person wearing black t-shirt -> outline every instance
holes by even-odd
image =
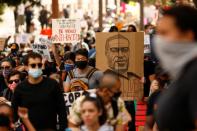
[[[17,120],[17,111],[19,107],[23,107],[28,109],[29,113],[29,118],[31,122],[37,131],[42,130],[57,130],[56,127],[57,123],[57,119],[58,117],[60,127],[60,131],[64,131],[64,130],[67,126],[67,120],[65,104],[62,90],[61,90],[59,85],[56,81],[42,76],[42,59],[41,55],[40,55],[36,53],[29,53],[25,61],[26,69],[28,72],[28,77],[25,81],[18,85],[16,89],[15,88],[14,97],[12,103],[12,104],[14,111],[15,116],[15,120]]]

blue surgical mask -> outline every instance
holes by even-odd
[[[65,64],[64,67],[66,71],[69,71],[73,69],[74,68],[74,64]]]
[[[28,74],[34,78],[37,78],[41,76],[43,72],[42,73],[42,69],[30,69],[28,72]]]

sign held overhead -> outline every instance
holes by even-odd
[[[81,26],[80,25],[80,20],[78,19],[52,19],[52,42],[55,43],[69,43],[80,42],[81,38],[80,37]]]

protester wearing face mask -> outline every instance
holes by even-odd
[[[4,91],[2,93],[2,97],[6,99],[7,101],[11,101],[12,100],[14,91],[17,86],[21,81],[21,73],[17,71],[12,71],[8,76],[6,81],[7,85],[8,88],[4,89]]]
[[[64,60],[62,64],[61,65],[60,69],[62,70],[62,80],[65,81],[66,81],[66,78],[68,74],[67,72],[68,72],[74,69],[75,67],[75,63],[74,65],[75,61],[75,53],[69,51],[65,53],[64,57],[63,61]]]
[[[28,78],[24,81],[18,85],[14,92],[14,97],[12,101],[12,105],[14,110],[15,117],[15,121],[17,121],[17,113],[18,107],[24,107],[28,109],[29,113],[29,118],[36,130],[58,130],[56,129],[57,119],[57,114],[58,116],[60,128],[59,130],[62,131],[66,128],[67,121],[65,105],[63,94],[58,83],[56,81],[49,78],[46,78],[42,76],[42,56],[36,53],[31,53],[29,54],[28,54],[24,62],[25,65],[28,72]]]
[[[121,84],[118,75],[113,72],[111,72],[107,71],[109,72],[104,72],[104,76],[102,77],[101,84],[97,90],[96,92],[97,96],[101,97],[102,101],[103,99],[104,104],[107,114],[107,119],[106,123],[109,125],[113,126],[115,131],[122,131],[124,130],[124,126],[131,120],[131,118],[125,107],[124,102],[120,97],[121,93],[120,90]],[[79,128],[81,123],[82,123],[81,113],[81,109],[80,106],[85,97],[86,96],[81,96],[83,97],[79,97],[74,103],[71,108],[70,113],[68,117],[69,123],[69,127],[72,127]]]
[[[1,94],[3,90],[7,88],[6,81],[7,76],[9,75],[14,68],[15,67],[15,63],[12,59],[6,58],[2,60],[0,66],[0,94]]]
[[[67,77],[66,81],[64,83],[64,91],[67,92],[71,91],[73,89],[71,88],[76,88],[74,87],[72,87],[72,83],[75,83],[76,85],[76,81],[81,81],[77,83],[79,87],[80,85],[82,90],[83,88],[81,83],[88,83],[88,89],[93,89],[98,87],[100,82],[100,80],[103,74],[102,72],[88,65],[88,51],[85,49],[80,49],[76,52],[75,56],[76,54],[75,60],[75,64],[76,68],[70,72],[68,73],[70,73]]]
[[[11,58],[6,58],[2,60],[1,63],[1,73],[5,79],[7,77],[13,69],[14,67],[15,69],[16,62],[15,64],[15,60],[14,62]]]
[[[186,6],[177,6],[163,12],[163,17],[159,20],[157,28],[157,36],[155,40],[154,46],[156,54],[159,59],[164,70],[168,72],[172,80],[172,83],[159,99],[158,102],[156,117],[156,122],[158,126],[159,130],[172,130],[176,131],[187,130],[197,130],[197,95],[196,96],[197,89],[197,85],[196,81],[197,75],[197,26],[197,9],[192,7]]]

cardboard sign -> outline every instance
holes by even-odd
[[[4,50],[4,49],[6,38],[0,38],[0,51]]]
[[[51,57],[49,51],[49,44],[52,43],[48,40],[47,36],[39,35],[37,36],[36,36],[34,44],[32,46],[33,52],[36,52],[42,55],[42,57],[48,60],[49,61],[51,61]]]
[[[82,96],[84,92],[85,91],[78,91],[74,92],[64,93],[65,104],[68,112],[67,111],[68,115],[70,111],[69,111],[72,106],[72,105],[77,99],[78,98]],[[92,92],[92,93],[97,91],[94,89],[91,90],[88,90],[88,92]]]
[[[80,33],[81,29],[80,24],[80,20],[78,19],[52,19],[52,42],[55,43],[67,43],[80,42]]]
[[[96,67],[101,70],[104,71],[108,69],[112,70],[118,73],[121,81],[121,87],[122,95],[121,97],[125,100],[141,100],[143,96],[143,85],[140,81],[140,78],[143,77],[143,70],[144,52],[143,54],[144,48],[144,33],[142,32],[133,33],[125,32],[119,32],[115,33],[97,33],[96,36]]]
[[[30,43],[30,38],[29,40],[30,36],[31,35],[27,34],[23,33],[25,34],[17,34],[16,37],[16,43],[21,44],[22,43],[23,44]]]
[[[151,53],[150,40],[150,35],[144,35],[144,53]]]

